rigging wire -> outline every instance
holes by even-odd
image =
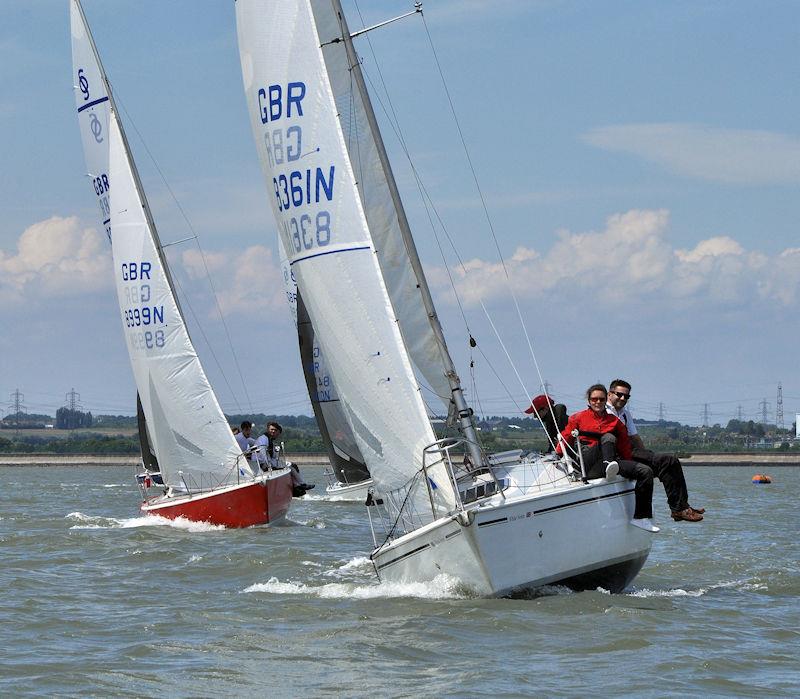
[[[499,244],[491,217],[466,143],[449,89],[425,18],[424,13],[420,13],[427,37],[451,112],[481,203],[482,208],[506,278],[508,288],[514,303],[515,308],[528,345],[529,351],[541,384],[544,386],[545,394],[547,396],[547,388],[533,346],[528,330],[520,309],[518,299],[511,281],[502,251]],[[502,344],[504,350],[526,396],[531,401],[531,396],[512,359]],[[499,340],[499,335],[482,301],[481,305]],[[552,407],[550,409],[552,415]]]
[[[374,96],[386,117],[388,122],[400,144],[408,162],[423,203],[433,235],[443,262],[461,316],[470,339],[470,367],[473,384],[475,384],[472,348],[473,337],[465,311],[452,274],[451,266],[448,264],[440,238],[437,232],[437,228],[431,216],[431,211],[448,241],[465,277],[467,276],[467,270],[451,235],[431,197],[414,162],[402,132],[394,105],[392,101],[371,41],[367,34],[366,39],[371,51],[381,85],[382,91],[386,96],[387,108],[381,96],[381,91],[372,80],[368,71],[362,67],[362,71],[372,87]],[[512,402],[516,405],[516,400],[511,392],[500,378],[497,371],[480,347],[478,346],[479,351],[498,380]],[[502,262],[502,257],[493,228],[491,230]],[[488,212],[481,192],[481,199],[484,205],[485,215],[489,218]],[[364,21],[357,2],[355,4],[363,25]],[[522,386],[530,402],[530,397],[523,382]],[[477,177],[473,168],[473,177],[477,184]],[[466,151],[466,145],[462,135],[461,140]],[[455,113],[451,100],[451,108],[455,119]],[[456,124],[460,134],[461,130],[456,118]],[[440,77],[444,83],[444,78],[440,69]],[[510,364],[514,367],[513,362],[509,356]],[[477,399],[477,391],[475,387],[475,395]],[[428,34],[429,41],[431,41],[430,35]],[[488,315],[484,306],[484,312]],[[539,372],[542,381],[541,372]]]
[[[216,308],[220,318],[247,401],[251,411],[253,407],[230,333],[222,311],[217,293],[210,274],[205,254],[200,244],[199,238],[186,213],[172,189],[142,135],[139,131],[132,117],[120,99],[117,100],[121,108],[125,113],[127,122],[132,126],[150,159],[192,234],[187,240],[194,240],[202,260],[208,282],[211,288]],[[212,347],[196,315],[192,309],[187,295],[181,290],[184,299],[191,311],[194,319],[210,351],[228,389],[231,393],[237,408],[241,411],[236,392],[234,392],[220,363],[217,359]],[[180,289],[180,285],[176,280],[176,283]],[[168,245],[162,245],[162,249]]]

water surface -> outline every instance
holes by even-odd
[[[645,568],[624,595],[545,588],[539,596],[524,600],[475,599],[444,575],[431,584],[379,585],[368,559],[372,538],[362,505],[327,501],[318,496],[295,501],[285,526],[232,530],[138,516],[138,495],[129,469],[114,467],[0,468],[0,585],[0,695],[57,696],[445,696],[685,696],[800,696],[800,552],[797,502],[798,468],[774,468],[772,485],[751,485],[752,468],[687,468],[691,502],[708,508],[704,523],[672,523],[660,484],[654,501],[661,529]],[[321,470],[307,468],[308,477],[323,487]],[[575,538],[593,537],[576,523]]]

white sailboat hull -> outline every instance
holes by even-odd
[[[328,499],[336,501],[357,501],[364,502],[367,496],[369,488],[373,485],[372,479],[367,479],[356,483],[346,484],[337,482],[327,486],[325,492]]]
[[[633,482],[619,478],[587,484],[574,484],[549,492],[503,499],[497,496],[482,506],[476,504],[462,513],[441,519],[412,532],[373,552],[372,559],[381,581],[404,582],[432,580],[443,573],[456,578],[468,589],[482,596],[508,596],[548,584],[563,584],[576,589],[593,589],[597,586],[618,593],[631,582],[643,565],[650,551],[652,535],[629,524],[634,508]]]

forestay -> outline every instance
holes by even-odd
[[[288,3],[277,0],[240,0],[236,3],[238,32],[245,90],[254,132],[278,228],[320,344],[328,362],[357,444],[381,493],[404,487],[416,477],[422,465],[422,449],[435,439],[376,254],[376,244],[371,235],[339,118],[309,0]],[[455,507],[453,488],[442,467],[437,467],[432,474],[440,500],[446,507]],[[429,511],[425,488],[417,488],[414,498],[418,511]]]
[[[110,117],[110,176],[114,186],[110,201],[112,227],[114,232],[112,248],[116,283],[125,337],[137,386],[165,483],[177,489],[184,486],[211,488],[238,482],[244,463],[240,449],[222,412],[192,344],[165,271],[129,161],[128,154],[114,113]]]

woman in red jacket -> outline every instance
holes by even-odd
[[[653,471],[649,466],[632,461],[632,451],[626,427],[619,419],[606,411],[607,390],[603,384],[595,384],[587,390],[588,409],[572,414],[561,434],[565,442],[574,448],[572,432],[577,429],[579,446],[582,453],[587,478],[611,478],[618,474],[635,481],[635,512],[630,524],[652,532],[660,531],[652,522]],[[562,444],[558,443],[556,451],[562,455]],[[617,454],[623,459],[616,461]]]

